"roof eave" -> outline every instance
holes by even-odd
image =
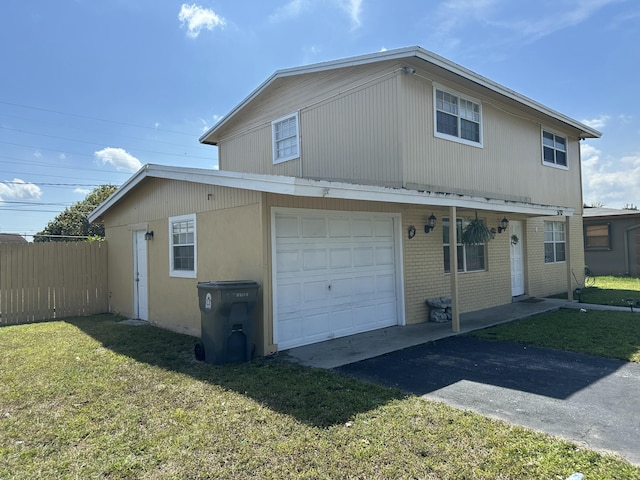
[[[361,201],[370,201],[416,205],[465,208],[535,216],[574,215],[574,208],[564,206],[536,204],[449,193],[431,192],[375,186],[354,184],[343,182],[310,180],[293,177],[211,170],[182,167],[173,167],[147,164],[133,176],[89,215],[89,221],[94,222],[100,218],[139,183],[148,177],[160,178],[221,186],[276,194]]]
[[[403,48],[309,65],[279,70],[274,73],[212,127],[199,137],[200,142],[206,144],[217,145],[217,141],[205,141],[210,136],[223,126],[248,104],[258,96],[277,79],[292,76],[318,72],[334,69],[361,65],[383,61],[415,57],[444,69],[528,107],[543,114],[556,119],[578,130],[578,137],[582,139],[591,138],[600,138],[602,133],[588,126],[501,85],[419,46]]]

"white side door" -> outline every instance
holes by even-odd
[[[510,256],[511,274],[512,296],[517,296],[525,293],[524,255],[522,227],[522,222],[518,221],[510,221],[508,233],[510,240]],[[514,236],[518,238],[517,242],[514,237]]]
[[[133,273],[134,295],[134,316],[138,319],[149,321],[148,310],[148,283],[147,260],[147,244],[145,238],[145,231],[133,231]]]

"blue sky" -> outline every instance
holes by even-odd
[[[640,7],[638,0],[430,0],[413,1],[351,0],[224,0],[188,2],[164,0],[2,0],[0,14],[0,231],[32,234],[40,230],[64,208],[83,198],[92,187],[104,183],[122,184],[144,162],[214,169],[217,163],[217,148],[198,144],[197,138],[276,70],[401,47],[419,45],[603,132],[603,138],[582,142],[584,201],[614,208],[640,204]]]

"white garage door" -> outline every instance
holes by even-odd
[[[275,212],[274,247],[274,339],[280,350],[398,324],[398,299],[400,290],[396,268],[396,244],[393,225],[400,218],[388,215],[341,212],[319,212],[303,210],[289,210]]]

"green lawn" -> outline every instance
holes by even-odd
[[[558,311],[539,315],[474,332],[475,336],[489,340],[508,341],[572,351],[640,363],[640,313],[588,309],[585,313],[572,309],[562,309]]]
[[[257,478],[262,479],[315,478],[532,479],[564,479],[575,471],[582,471],[587,479],[640,479],[640,469],[612,456],[595,453],[560,440],[386,388],[364,383],[327,371],[307,368],[276,359],[263,359],[239,365],[213,366],[197,362],[192,357],[193,338],[147,326],[129,326],[116,323],[121,318],[105,315],[80,319],[0,328],[0,479],[108,478],[112,479]]]
[[[632,277],[595,276],[595,286],[584,288],[580,296],[580,300],[584,303],[588,303],[619,306],[627,306],[626,299],[632,298],[640,302],[640,278]],[[559,298],[568,298],[566,294],[556,296]],[[574,296],[576,300],[579,298]]]

